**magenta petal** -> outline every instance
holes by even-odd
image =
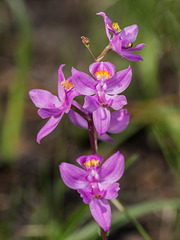
[[[37,142],[40,143],[40,140],[46,136],[54,130],[60,121],[64,114],[64,112],[61,113],[61,114],[54,117],[54,116],[51,117],[43,127],[42,127],[37,136]]]
[[[105,232],[108,232],[110,228],[111,222],[111,209],[109,204],[107,200],[105,199],[94,199],[90,202],[89,207],[90,205],[90,210],[92,215],[95,220]]]
[[[122,46],[126,47],[124,46],[126,45],[130,42],[126,39],[122,39]],[[130,48],[130,47],[129,46],[129,48]]]
[[[118,95],[110,96],[106,95],[106,100],[112,99],[111,100],[111,101],[109,105],[111,107],[115,110],[119,110],[124,107],[124,105],[128,104],[127,103],[127,100],[125,96],[123,95]]]
[[[112,144],[114,143],[114,141],[109,135],[105,133],[106,134],[104,134],[100,136],[99,135],[97,136],[98,140],[102,141],[109,142]]]
[[[114,199],[118,197],[118,191],[120,190],[119,185],[119,183],[112,183],[114,184],[106,185],[108,186],[103,185],[103,189],[104,189],[106,193],[105,192],[104,198],[110,200],[110,199]]]
[[[58,98],[58,97],[52,94],[48,91],[40,89],[34,89],[30,91],[29,90],[29,95],[31,99],[35,105],[36,107],[43,108],[48,108],[57,107],[61,105],[61,103]]]
[[[138,32],[138,27],[135,23],[134,25],[129,26],[125,28],[120,32],[119,36],[124,39],[126,39],[130,42],[134,42],[136,39]]]
[[[88,129],[88,127],[87,120],[86,120],[77,113],[77,112],[70,110],[69,114],[68,115],[72,123],[81,128]],[[82,107],[78,102],[74,101],[73,100],[72,104],[84,113],[87,117],[91,115],[91,113]]]
[[[70,111],[68,114],[69,118],[73,124],[81,128],[88,129],[88,125],[86,120],[78,114],[78,113],[71,110]]]
[[[121,56],[131,61],[138,62],[136,61],[141,61],[144,59],[142,57],[137,54],[130,52],[128,48],[128,50],[124,49],[122,49],[121,54]]]
[[[66,64],[62,64],[62,66],[61,64],[58,70],[58,95],[61,101],[64,101],[65,97],[65,92],[61,84],[65,79],[64,75],[62,71],[62,70],[65,65]]]
[[[103,165],[101,166],[100,171],[100,177],[101,175],[100,183],[103,184],[108,184],[113,183],[119,180],[121,177],[124,171],[124,158],[122,154],[118,151],[105,161]]]
[[[62,109],[56,108],[42,108],[38,110],[38,113],[40,117],[44,119],[47,118],[58,115],[59,114],[62,112]]]
[[[129,85],[131,81],[132,77],[132,70],[130,66],[128,68],[118,72],[110,79],[107,82],[107,88],[106,93],[109,94],[118,94],[124,91]]]
[[[108,18],[104,12],[101,12],[97,13],[97,15],[101,15],[104,19],[105,27],[107,36],[110,41],[111,36],[109,30],[113,31],[111,30],[113,30],[111,26],[112,22],[110,19],[111,18]]]
[[[130,51],[135,51],[142,50],[146,44],[142,43],[134,47],[130,48]]]
[[[77,91],[81,94],[86,95],[92,95],[96,93],[96,86],[97,84],[95,80],[91,77],[85,73],[75,70],[77,69],[72,68],[72,82]]]
[[[110,112],[108,108],[99,107],[96,111],[93,112],[93,119],[95,127],[97,131],[98,135],[102,135],[105,134],[109,127],[110,121],[110,116],[111,116]]]
[[[60,171],[62,179],[66,185],[70,188],[75,189],[82,189],[87,187],[89,183],[87,180],[87,172],[84,170],[72,164],[66,163],[61,163],[59,166]]]
[[[91,185],[90,185],[84,189],[79,189],[77,190],[81,197],[82,199],[83,197],[83,201],[85,204],[89,204],[93,197],[92,193],[91,195],[92,189]]]
[[[119,36],[120,35],[114,35],[112,39],[110,40],[110,44],[112,48],[112,50],[116,52],[120,55],[121,55],[122,40],[121,39]]]
[[[105,70],[109,72],[107,73],[110,73],[110,77],[112,77],[115,73],[115,69],[116,71],[114,64],[113,64],[109,62],[96,62],[92,63],[89,67],[89,70],[92,75],[96,78],[95,72],[96,73],[97,71],[101,71]]]
[[[64,102],[65,102],[66,109],[65,111],[67,114],[70,110],[73,100],[76,96],[81,95],[76,91],[74,90],[76,89],[72,89],[70,92],[66,93],[66,97]]]
[[[128,111],[126,110],[128,109],[121,109],[121,110],[113,112],[111,115],[111,119],[108,131],[110,133],[117,133],[121,132],[127,127],[129,123],[130,115]]]
[[[85,99],[83,107],[89,111],[93,112],[93,111],[97,110],[98,106],[99,108],[99,103],[97,101],[97,96],[86,96]]]

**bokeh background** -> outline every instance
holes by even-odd
[[[114,146],[107,143],[99,143],[99,152],[105,159],[111,154],[118,150],[126,157],[126,170],[120,182],[121,189],[118,199],[126,208],[125,212],[121,212],[111,204],[113,213],[111,230],[109,239],[138,240],[146,239],[165,240],[180,240],[180,184],[180,102],[179,93],[180,85],[179,81],[180,77],[180,0],[151,0],[147,1],[139,0],[85,0],[1,0],[0,5],[0,240],[18,239],[77,240],[100,239],[97,225],[91,217],[88,207],[83,203],[77,192],[69,189],[64,185],[61,179],[58,166],[62,161],[73,162],[81,155],[90,153],[88,135],[87,131],[72,125],[66,115],[56,129],[42,141],[40,145],[36,142],[36,136],[39,130],[46,122],[38,117],[36,108],[31,101],[28,94],[29,90],[36,88],[46,89],[57,95],[57,70],[62,63],[66,64],[64,71],[66,78],[70,75],[72,66],[79,70],[88,73],[88,67],[93,61],[89,53],[82,43],[80,37],[85,36],[90,37],[90,45],[94,55],[98,56],[108,43],[105,31],[103,18],[95,14],[103,10],[114,22],[118,22],[121,29],[132,24],[139,24],[139,33],[135,45],[143,42],[147,44],[140,54],[144,58],[143,62],[131,63],[114,52],[109,52],[103,61],[112,61],[118,71],[131,65],[133,69],[133,78],[130,86],[124,93],[127,97],[129,103],[127,107],[131,115],[131,120],[127,129],[122,133],[112,136],[115,140]]]

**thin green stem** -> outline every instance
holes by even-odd
[[[88,121],[88,128],[90,141],[91,151],[92,154],[97,154],[97,140],[95,134],[95,130],[93,121],[92,116],[92,114],[90,119],[88,119],[87,123]]]
[[[95,62],[96,60],[96,59],[90,48],[91,47],[87,47],[87,48],[94,60]]]
[[[112,49],[110,43],[102,52],[97,58],[96,61],[99,62],[103,59],[107,52]]]
[[[107,236],[107,232],[105,232],[101,227],[101,234],[102,240],[108,240]]]
[[[90,42],[89,38],[82,36],[81,35],[82,42],[87,48],[94,60],[95,62],[96,60],[96,59],[90,48],[89,44]]]
[[[143,236],[145,240],[152,240],[148,233],[147,232],[143,227],[133,216],[129,214],[128,210],[116,199],[115,199],[111,200],[111,201],[116,208],[121,212],[125,214],[126,218],[134,224],[139,233]]]
[[[96,59],[90,48],[90,42],[89,38],[83,36],[81,37],[82,41],[82,42],[86,47],[90,53],[93,58],[94,61],[99,62],[103,59],[107,52],[113,48],[111,46],[110,43],[105,48],[97,58]]]

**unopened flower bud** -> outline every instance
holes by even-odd
[[[81,39],[82,39],[82,43],[87,47],[89,47],[89,42],[90,42],[89,38],[82,36]]]

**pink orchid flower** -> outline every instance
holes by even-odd
[[[66,163],[61,163],[59,167],[62,179],[69,188],[77,190],[82,198],[85,204],[89,204],[90,210],[93,217],[99,225],[103,228],[105,232],[109,231],[111,223],[111,209],[108,200],[117,198],[119,189],[119,183],[116,182],[123,176],[124,168],[124,156],[119,152],[117,152],[110,157],[100,166],[103,160],[101,156],[96,155],[82,156],[76,160],[84,169],[78,167],[72,164]]]
[[[127,27],[122,30],[120,28],[117,22],[112,22],[110,18],[108,18],[104,12],[100,12],[96,14],[99,15],[100,15],[104,18],[106,33],[113,51],[117,52],[122,57],[134,62],[139,61],[144,59],[140,56],[136,54],[131,52],[132,51],[137,51],[142,50],[145,45],[146,44],[142,43],[134,47],[133,46],[133,42],[136,40],[138,32],[138,26],[135,24]],[[114,34],[113,35],[112,38],[110,33]]]
[[[40,117],[44,119],[46,118],[50,118],[44,126],[42,127],[37,136],[37,142],[40,143],[40,140],[46,136],[54,130],[62,118],[64,114],[64,113],[68,113],[70,110],[72,101],[75,96],[79,95],[79,93],[75,90],[73,85],[72,82],[72,78],[71,76],[66,80],[62,71],[64,64],[59,67],[58,74],[58,97],[54,95],[48,91],[40,89],[34,89],[29,92],[29,95],[34,104],[39,108],[38,113]]]

